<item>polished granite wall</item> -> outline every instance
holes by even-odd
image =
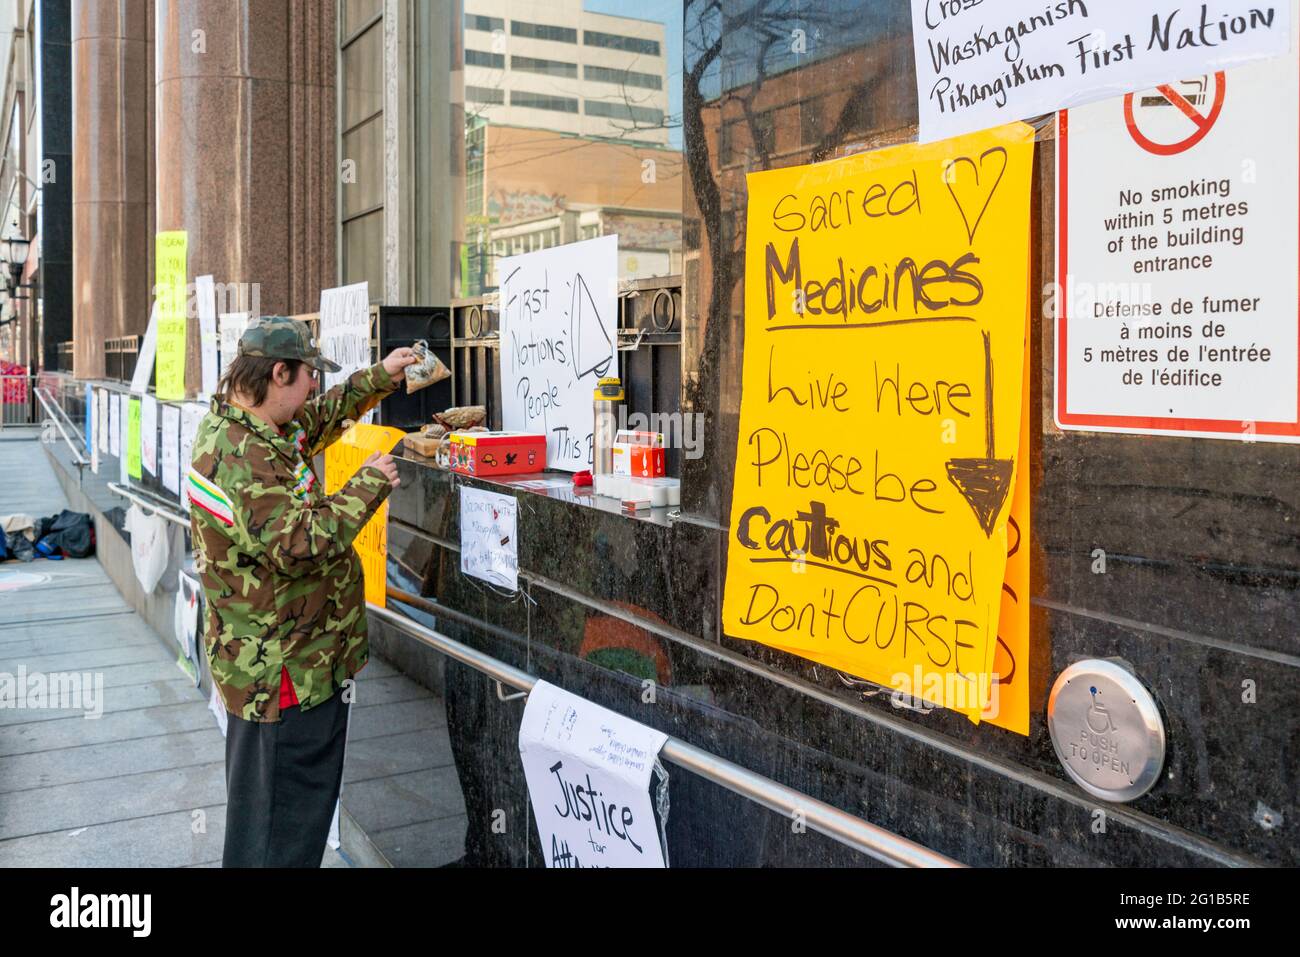
[[[336,4],[312,0],[78,0],[73,6],[72,45],[76,61],[73,189],[77,243],[75,282],[76,373],[81,377],[103,376],[103,343],[108,338],[145,332],[152,300],[154,233],[182,229],[188,233],[188,279],[207,274],[231,293],[220,296],[219,309],[295,314],[316,311],[320,290],[336,283]],[[199,381],[198,327],[191,323],[187,381]]]
[[[104,352],[106,339],[145,333],[151,304],[154,218],[153,0],[78,0],[72,4],[72,100],[74,104],[72,131],[72,223],[75,253],[72,264],[74,371],[79,378],[101,378],[105,375]]]
[[[1032,573],[1031,730],[1025,738],[939,710],[924,714],[892,708],[886,696],[852,689],[824,667],[719,633],[741,370],[745,171],[814,161],[916,139],[916,102],[908,5],[904,0],[788,4],[687,0],[684,93],[687,181],[683,409],[705,416],[706,455],[684,463],[683,518],[636,519],[592,507],[589,499],[453,477],[415,455],[403,456],[391,513],[389,583],[424,597],[411,611],[453,636],[576,692],[970,864],[1165,866],[1300,862],[1296,837],[1300,642],[1297,448],[1278,445],[1058,432],[1051,423],[1053,333],[1035,296],[1032,319]],[[1082,657],[1123,658],[1155,695],[1166,723],[1169,749],[1163,776],[1152,792],[1124,806],[1098,803],[1070,782],[1054,755],[1043,718],[1047,689],[1064,666]],[[469,814],[471,859],[498,864],[540,863],[515,741],[522,704],[498,701],[490,680],[449,663],[445,679],[452,738]],[[669,849],[673,864],[851,864],[863,858],[672,767]],[[459,573],[457,485],[464,482],[519,496],[520,592],[504,596]],[[1033,187],[1034,288],[1054,275],[1054,126],[1041,117]],[[803,30],[810,54],[794,63],[789,47],[794,30]],[[510,816],[507,836],[490,832],[490,813],[500,807]],[[1091,571],[1096,547],[1109,556],[1105,576]],[[655,704],[641,700],[646,677],[658,683]],[[1255,682],[1257,704],[1242,701],[1245,681]],[[1105,831],[1096,832],[1097,808],[1105,808]]]

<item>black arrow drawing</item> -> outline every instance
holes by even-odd
[[[995,458],[993,369],[990,332],[984,331],[983,335],[986,387],[986,456],[976,458],[954,458],[947,462],[948,478],[969,504],[986,536],[991,536],[997,518],[1010,490],[1014,463],[1012,458],[1001,459]]]

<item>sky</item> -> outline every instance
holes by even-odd
[[[584,6],[587,11],[661,22],[666,26],[666,51],[670,110],[673,124],[670,131],[670,143],[675,148],[682,149],[681,109],[683,38],[683,0],[585,0]]]

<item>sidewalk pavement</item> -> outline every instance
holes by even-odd
[[[225,824],[224,741],[204,695],[175,663],[175,651],[131,609],[95,559],[0,564],[0,673],[92,673],[103,677],[103,701],[85,703],[92,712],[102,704],[101,717],[87,717],[84,710],[0,708],[0,866],[220,866]],[[459,797],[441,700],[374,656],[362,674],[351,724],[343,794],[344,804],[372,844],[394,864],[437,865],[460,855],[445,845],[448,827],[463,834],[463,802],[449,809],[447,791]],[[22,512],[39,518],[69,507],[39,442],[14,440],[8,432],[0,445],[0,515]],[[327,848],[322,867],[358,866],[344,854]]]

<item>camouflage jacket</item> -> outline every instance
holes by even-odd
[[[282,666],[286,668],[303,711],[324,703],[369,660],[362,565],[351,543],[392,489],[386,477],[375,467],[364,467],[334,495],[326,496],[312,464],[313,457],[342,434],[344,420],[359,417],[397,387],[381,364],[354,373],[348,381],[307,402],[296,418],[277,433],[273,426],[216,397],[198,429],[187,481],[196,562],[206,597],[207,614],[203,634],[211,674],[228,712],[253,722],[274,722],[280,719],[279,692]]]

